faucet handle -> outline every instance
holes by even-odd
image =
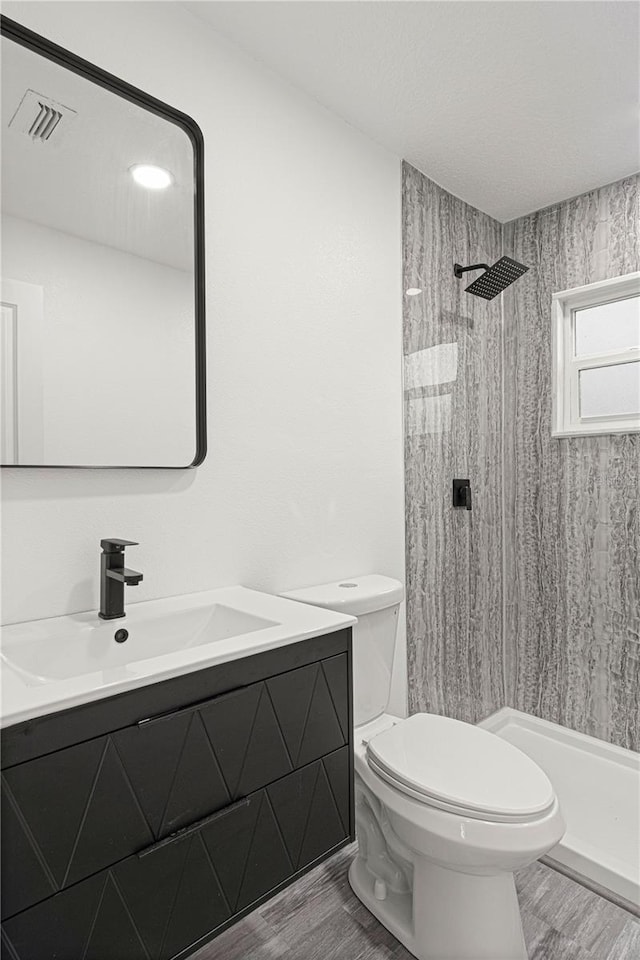
[[[138,542],[125,540],[117,538],[107,538],[101,540],[100,543],[101,547],[105,553],[116,553],[123,552],[126,546],[139,545]]]

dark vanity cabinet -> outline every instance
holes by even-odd
[[[192,673],[7,728],[2,735],[2,959],[21,960],[166,960],[186,956],[284,885],[354,837],[350,629]]]

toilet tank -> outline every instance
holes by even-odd
[[[368,722],[385,713],[389,698],[400,603],[403,598],[403,586],[398,580],[379,575],[367,575],[282,593],[283,597],[355,616],[359,619],[353,630],[354,720],[356,727]]]

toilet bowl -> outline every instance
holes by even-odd
[[[526,755],[495,737],[488,739],[475,737],[480,728],[438,716],[419,714],[407,720],[385,716],[358,730],[355,751],[356,818],[359,852],[350,869],[350,884],[363,903],[420,960],[526,960],[527,955],[512,872],[536,860],[558,842],[565,829],[557,799],[545,774]],[[420,737],[424,738],[424,770],[416,769],[409,742],[417,754]],[[379,831],[386,842],[382,859],[377,848],[371,857]],[[474,760],[475,768],[466,779],[461,760]],[[399,880],[388,882],[390,863],[400,871]],[[376,762],[380,752],[390,764],[394,774]],[[486,775],[482,774],[481,764],[487,763]]]
[[[545,773],[523,752],[490,732],[459,720],[423,713],[404,719],[386,714],[402,585],[386,577],[371,576],[285,593],[290,598],[348,612],[358,617],[353,640],[355,743],[355,805],[358,852],[348,872],[352,889],[369,910],[419,960],[525,960],[527,956],[513,874],[549,851],[562,837],[565,826],[555,793]]]

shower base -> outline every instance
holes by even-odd
[[[513,744],[531,757],[548,775],[556,790],[567,825],[565,836],[542,861],[634,913],[640,916],[640,755],[516,710],[505,707],[478,724]]]

